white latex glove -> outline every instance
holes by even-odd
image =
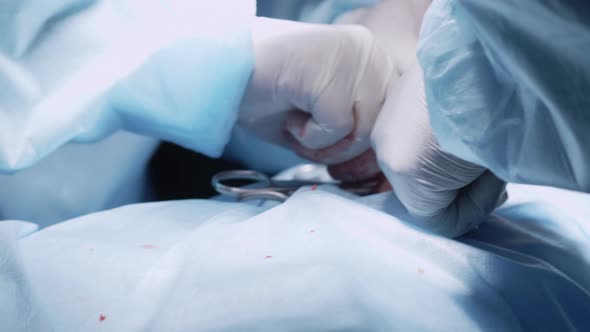
[[[396,84],[400,77],[411,65],[415,58],[416,46],[423,16],[432,0],[384,0],[374,6],[353,10],[343,15],[336,20],[335,24],[356,24],[364,26],[372,32],[379,47],[386,52],[394,68],[389,83]],[[347,181],[357,181],[375,177],[380,171],[373,151],[369,150],[357,158],[329,167],[330,174],[335,178]]]
[[[438,234],[451,237],[459,236],[479,225],[500,204],[505,200],[505,183],[484,168],[457,158],[440,150],[431,128],[424,95],[424,84],[420,67],[416,62],[391,89],[373,131],[371,138],[380,165],[397,196],[417,224]]]
[[[255,67],[241,105],[238,125],[270,142],[295,149],[309,159],[329,164],[338,163],[355,157],[370,149],[370,134],[374,123],[383,104],[392,68],[390,61],[383,51],[376,47],[375,40],[369,30],[360,26],[317,25],[261,18],[257,18],[253,33],[255,53]]]
[[[414,61],[416,52],[416,45],[419,35],[423,17],[432,0],[383,0],[374,6],[357,9],[349,12],[339,17],[334,24],[356,24],[364,26],[370,30],[373,34],[379,47],[383,49],[391,60],[395,71],[395,77],[399,77],[403,73],[411,66]]]

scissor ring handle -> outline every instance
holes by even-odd
[[[271,190],[251,188],[244,188],[237,186],[230,186],[223,183],[224,181],[237,180],[250,180],[261,184],[265,187],[271,186],[272,182],[269,177],[260,172],[249,170],[236,170],[232,171],[223,171],[213,176],[211,184],[217,192],[224,195],[238,198],[239,200],[258,199],[268,199],[281,201],[285,201],[288,197],[285,195]]]

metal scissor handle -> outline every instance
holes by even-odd
[[[217,192],[223,195],[236,198],[239,200],[245,200],[260,199],[273,200],[283,202],[288,199],[290,190],[281,190],[281,188],[273,188],[273,182],[269,177],[262,173],[250,170],[236,170],[232,171],[223,171],[213,176],[211,184]],[[257,184],[262,186],[262,188],[251,188],[236,186],[232,186],[222,183],[225,181],[230,181],[232,180],[249,180],[253,181]],[[297,188],[292,188],[294,192]]]
[[[218,193],[241,201],[246,200],[271,200],[283,202],[291,195],[301,187],[322,184],[338,185],[342,190],[359,195],[365,195],[373,193],[377,182],[371,181],[360,184],[353,184],[341,183],[337,181],[324,181],[290,180],[273,180],[266,175],[260,172],[252,170],[233,170],[220,172],[213,176],[211,183],[213,187]],[[231,180],[252,181],[252,185],[242,186],[234,186],[224,183]]]

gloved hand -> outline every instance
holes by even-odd
[[[383,103],[392,69],[391,63],[383,51],[376,47],[375,40],[368,29],[358,26],[317,25],[261,18],[257,18],[253,31],[255,58],[255,67],[241,104],[238,125],[267,141],[294,149],[309,159],[327,164],[340,163],[360,155],[370,148],[370,133]]]
[[[482,222],[500,204],[506,199],[505,190],[505,183],[484,168],[465,161],[441,151],[431,128],[424,93],[424,84],[420,67],[416,62],[390,90],[387,99],[372,133],[371,139],[381,168],[391,184],[397,196],[417,224],[438,234],[451,237],[460,236]]]
[[[415,58],[416,46],[423,16],[432,0],[383,0],[373,6],[353,10],[339,17],[334,24],[356,24],[364,26],[372,32],[379,47],[386,52],[393,66],[389,84],[396,84],[400,77],[410,66]],[[373,179],[380,173],[373,150],[369,150],[357,158],[335,165],[331,165],[328,169],[333,177],[339,179],[347,181],[357,181],[367,179]],[[385,189],[388,184],[384,183]]]

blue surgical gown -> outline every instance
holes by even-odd
[[[549,0],[527,1],[503,0],[486,1],[478,0],[434,0],[424,19],[418,56],[424,70],[427,100],[431,121],[437,138],[444,149],[460,157],[489,168],[506,181],[546,185],[590,192],[590,61],[590,4],[584,0]]]
[[[219,156],[228,140],[242,93],[249,76],[253,61],[248,27],[255,13],[255,1],[147,1],[83,0],[27,1],[0,2],[0,142],[0,219],[24,219],[44,226],[87,213],[149,199],[146,175],[147,162],[160,140],[167,140],[212,156]]]

